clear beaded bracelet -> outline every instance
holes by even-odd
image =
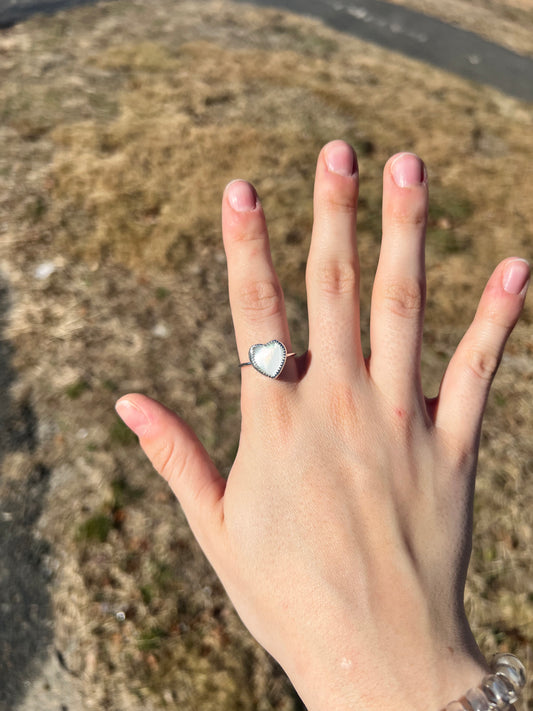
[[[493,659],[491,666],[491,673],[484,677],[480,685],[469,690],[461,699],[453,701],[447,705],[444,711],[509,711],[520,696],[526,681],[525,668],[521,661],[514,655],[506,653],[496,655]]]

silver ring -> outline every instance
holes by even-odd
[[[287,358],[297,355],[294,353],[287,353],[287,349],[281,341],[274,339],[265,344],[255,344],[250,347],[249,352],[249,362],[240,363],[239,367],[252,366],[260,373],[265,376],[274,379],[278,378],[284,368]]]

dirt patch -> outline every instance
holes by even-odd
[[[415,150],[428,161],[432,195],[428,251],[429,296],[423,373],[429,395],[435,393],[444,364],[472,316],[476,298],[496,261],[512,253],[531,256],[530,182],[533,147],[531,107],[431,68],[333,32],[312,20],[220,2],[118,2],[22,24],[0,35],[0,267],[8,276],[13,302],[7,330],[18,378],[9,391],[14,407],[28,401],[38,424],[33,458],[49,470],[47,498],[37,531],[48,541],[55,645],[89,709],[298,709],[298,702],[282,673],[246,633],[192,537],[177,504],[139,452],[134,439],[115,417],[112,403],[123,391],[146,391],[177,409],[196,429],[222,471],[227,473],[237,446],[239,377],[226,292],[225,261],[220,241],[219,206],[224,183],[237,176],[254,180],[269,216],[274,255],[286,293],[295,347],[306,348],[304,270],[311,223],[311,193],[315,158],[322,144],[334,137],[346,138],[358,148],[362,177],[360,235],[364,314],[368,314],[370,287],[380,244],[380,175],[387,156],[400,149]],[[476,504],[477,526],[467,601],[475,631],[485,653],[507,648],[525,658],[531,653],[533,613],[530,585],[533,528],[527,514],[533,503],[530,424],[533,383],[533,344],[529,309],[512,339],[489,405]],[[3,459],[2,478],[17,470],[14,451]]]

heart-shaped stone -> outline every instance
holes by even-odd
[[[249,351],[249,358],[252,365],[257,371],[266,376],[274,379],[278,377],[282,371],[286,361],[287,351],[283,343],[277,340],[272,340],[266,344],[256,344],[252,346]]]

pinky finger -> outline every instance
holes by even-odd
[[[529,265],[524,259],[510,258],[500,263],[490,278],[481,298],[474,320],[461,341],[447,368],[441,386],[434,418],[436,426],[451,435],[463,451],[476,446],[480,431],[482,418],[492,381],[499,365],[506,342],[517,321],[523,306],[530,275]]]

